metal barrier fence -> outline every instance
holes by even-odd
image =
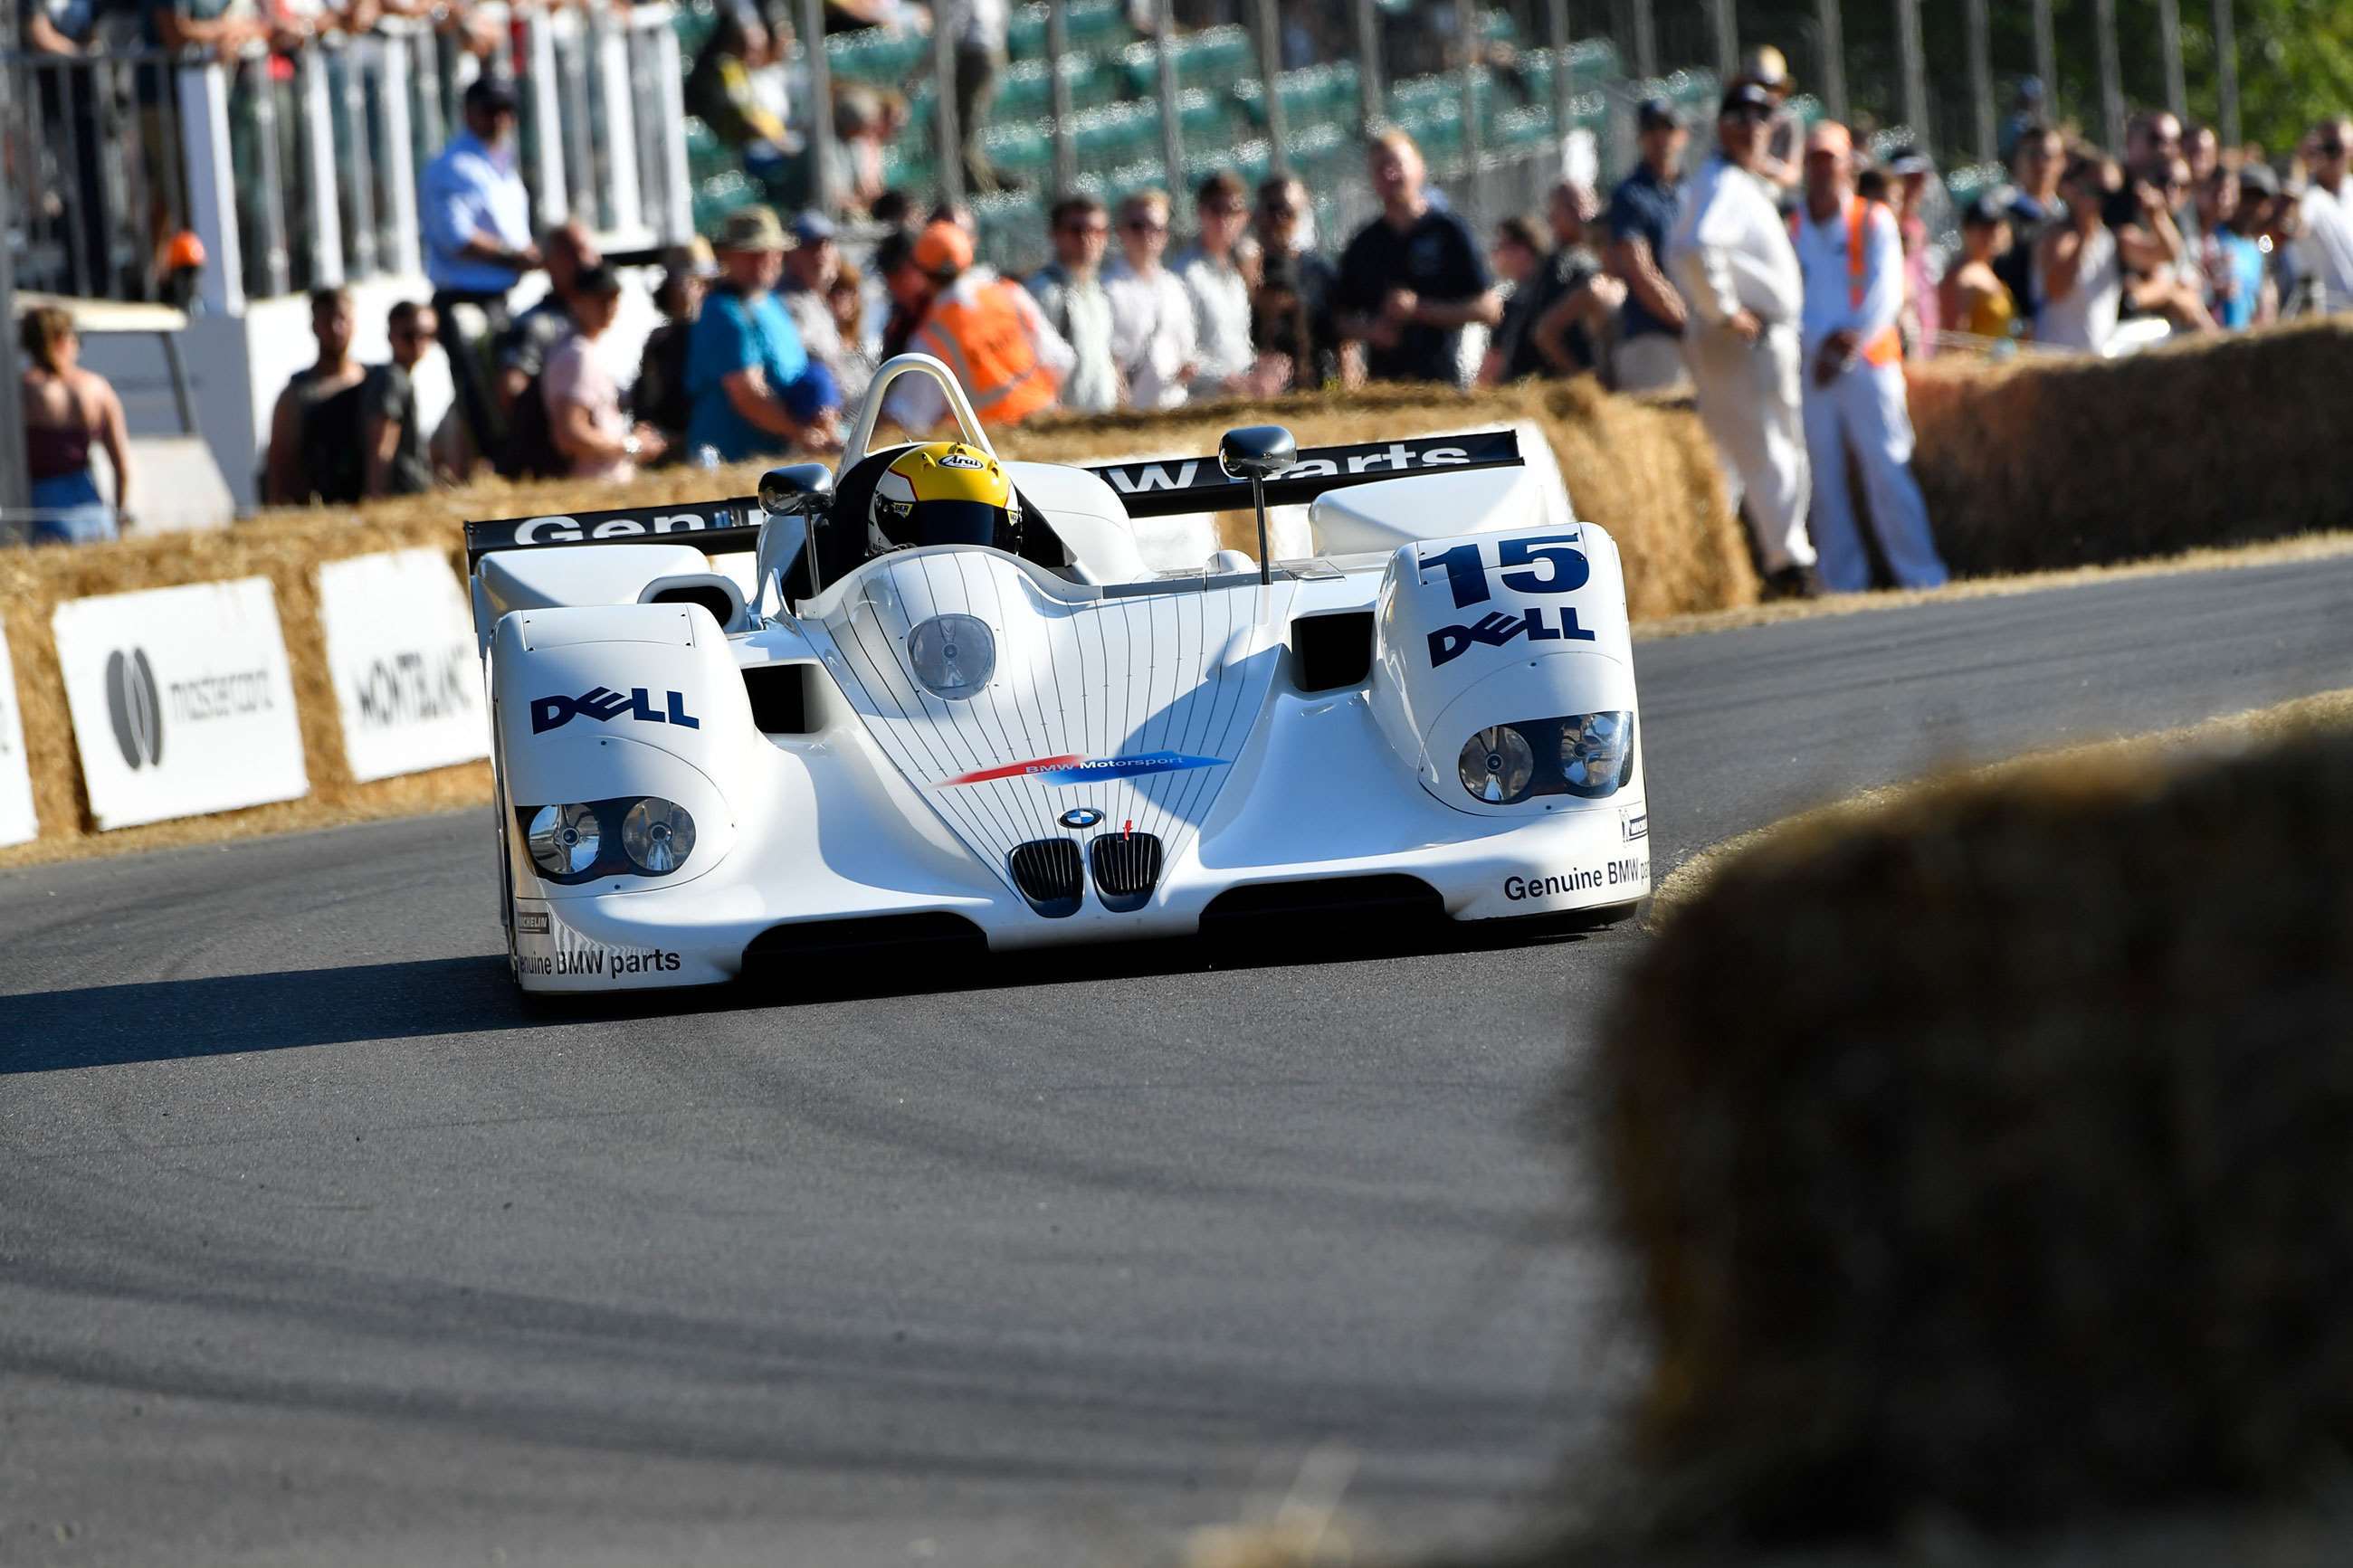
[[[0,124],[0,157],[16,189],[31,194],[15,238],[17,285],[82,297],[152,299],[163,289],[173,236],[192,228],[208,251],[207,300],[215,305],[420,269],[417,175],[455,129],[462,89],[486,68],[510,72],[522,89],[521,166],[541,222],[581,217],[611,250],[644,249],[683,240],[692,232],[682,129],[681,62],[672,7],[654,3],[628,10],[487,12],[496,40],[486,59],[458,36],[393,17],[363,37],[332,36],[287,54],[254,50],[229,65],[146,51],[62,58],[10,53],[9,121]]]

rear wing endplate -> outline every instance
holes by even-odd
[[[487,552],[515,548],[664,542],[685,543],[712,553],[754,550],[765,516],[756,498],[746,497],[703,503],[672,503],[588,512],[466,522],[465,534],[469,574]],[[1523,460],[1514,431],[1502,430],[1303,449],[1294,467],[1265,484],[1269,505],[1302,504],[1335,489],[1411,475],[1520,466]],[[1103,464],[1085,468],[1112,487],[1131,519],[1250,509],[1254,501],[1250,483],[1225,476],[1215,457],[1163,461]]]

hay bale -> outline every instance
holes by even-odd
[[[2005,1532],[2137,1508],[2292,1495],[2353,1443],[2353,736],[2336,733],[2159,774],[2151,754],[2118,752],[1935,790],[1871,821],[1836,820],[1729,867],[1637,962],[1608,1021],[1593,1071],[1608,1175],[1656,1342],[1657,1362],[1639,1413],[1639,1465],[1667,1532],[1729,1543],[1868,1538],[1926,1512]]]
[[[2141,559],[2344,526],[2344,497],[2353,487],[2353,450],[2341,437],[2341,388],[2353,379],[2353,322],[2338,319],[2179,342],[2125,360],[2022,360],[1997,365],[1951,357],[1910,368],[1911,407],[1919,442],[1915,464],[1941,552],[1957,575],[1982,575]]]

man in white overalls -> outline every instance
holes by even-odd
[[[1897,220],[1886,206],[1856,195],[1851,133],[1832,121],[1812,126],[1805,142],[1803,207],[1791,217],[1792,237],[1804,277],[1801,342],[1807,372],[1802,416],[1813,482],[1810,529],[1823,587],[1833,592],[1859,592],[1871,586],[1871,570],[1856,521],[1847,479],[1848,454],[1854,458],[1881,549],[1899,587],[1939,586],[1948,576],[1932,539],[1920,489],[1908,466],[1915,447],[1896,321],[1905,295],[1904,258]]]
[[[1669,247],[1669,272],[1687,302],[1685,351],[1695,385],[1697,413],[1719,451],[1734,508],[1746,515],[1768,597],[1809,595],[1819,589],[1807,530],[1808,467],[1801,422],[1800,276],[1789,238],[1765,185],[1753,171],[1761,156],[1775,100],[1755,83],[1737,83],[1723,97],[1717,123],[1718,151],[1688,182]]]

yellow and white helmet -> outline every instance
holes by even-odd
[[[996,458],[974,447],[958,442],[940,441],[913,446],[892,459],[876,483],[871,513],[873,531],[892,546],[920,546],[957,543],[992,546],[1010,552],[1018,551],[1021,523],[1020,505],[1008,476]]]

